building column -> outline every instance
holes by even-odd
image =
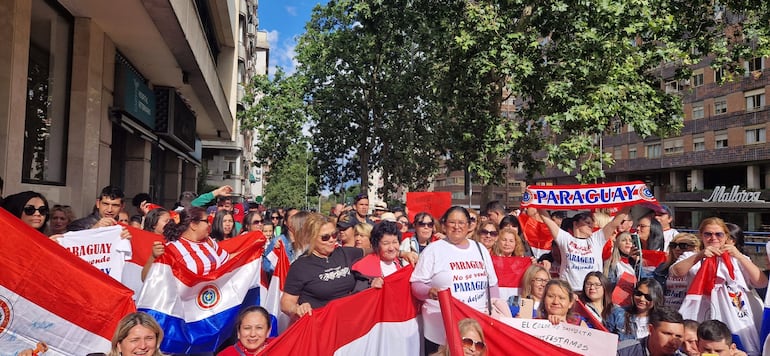
[[[152,144],[139,137],[134,135],[127,135],[126,140],[126,151],[125,174],[124,180],[125,184],[123,188],[127,198],[135,195],[139,193],[148,193],[150,184]]]
[[[761,223],[761,214],[760,214],[756,212],[748,212],[747,215],[747,222],[748,226],[746,231],[760,231]]]
[[[169,207],[173,207],[179,196],[182,190],[182,164],[183,162],[173,151],[167,150],[162,152],[165,154],[165,164],[163,168],[163,186],[160,192],[162,201],[162,206]]]
[[[696,169],[692,169],[690,174],[691,180],[689,190],[691,191],[702,190],[704,189],[703,176],[703,170]]]
[[[756,190],[760,189],[761,185],[760,167],[755,165],[750,165],[746,167],[746,190]]]
[[[764,185],[765,189],[770,189],[770,165],[764,167],[765,169],[764,181]]]

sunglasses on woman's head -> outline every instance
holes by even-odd
[[[647,294],[637,290],[634,291],[634,296],[641,297],[645,297],[643,298],[651,302],[653,298],[650,294]]]
[[[469,338],[463,338],[462,341],[464,347],[468,347],[475,346],[475,351],[479,352],[483,351],[486,347],[485,343],[482,341],[474,341],[473,339]]]
[[[41,206],[37,208],[33,207],[35,206],[28,205],[23,208],[23,212],[27,215],[31,216],[32,215],[37,211],[42,215],[46,216],[49,212],[49,210],[47,206]]]

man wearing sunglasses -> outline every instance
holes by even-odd
[[[617,356],[686,356],[679,349],[682,343],[684,331],[684,321],[681,314],[677,311],[668,307],[662,306],[654,309],[650,312],[648,325],[649,331],[649,336],[638,340],[634,339],[622,341],[618,345]]]

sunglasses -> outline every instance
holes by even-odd
[[[499,233],[498,232],[498,231],[482,229],[479,232],[480,235],[488,235],[493,237],[497,237]]]
[[[469,220],[471,224],[472,223],[475,223],[477,221],[476,217],[472,216],[471,216]]]
[[[50,209],[46,206],[41,206],[37,208],[33,206],[29,205],[24,207],[22,211],[27,215],[31,216],[32,214],[33,216],[36,211],[43,215],[43,216],[48,215]]]
[[[691,249],[695,247],[694,245],[689,243],[683,242],[678,242],[680,243],[675,242],[671,242],[669,246],[671,247],[669,248],[678,248],[684,250]]]
[[[263,223],[263,220],[255,220],[250,224],[254,225],[258,225]]]
[[[335,233],[324,234],[320,235],[320,239],[324,242],[326,242],[333,238],[335,238],[337,234],[337,232],[333,232]]]
[[[470,338],[463,338],[462,341],[464,347],[474,347],[475,345],[475,351],[479,352],[483,351],[486,347],[485,343],[482,341],[475,341]]]
[[[280,219],[280,216],[271,216],[271,219],[276,220]]]
[[[433,228],[434,226],[434,222],[417,222],[416,225],[422,227],[426,227]]]
[[[634,296],[640,297],[644,297],[647,301],[652,301],[653,297],[649,294],[642,293],[641,291],[637,290],[634,291]]]
[[[702,235],[707,238],[716,237],[720,239],[725,237],[725,233],[723,232],[703,232]]]

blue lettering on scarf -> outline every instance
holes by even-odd
[[[583,204],[584,202],[583,196],[579,190],[576,190],[573,195],[573,203],[580,202],[580,204]]]
[[[594,189],[590,189],[586,191],[586,202],[590,204],[598,203],[597,202],[599,197],[599,194]]]

